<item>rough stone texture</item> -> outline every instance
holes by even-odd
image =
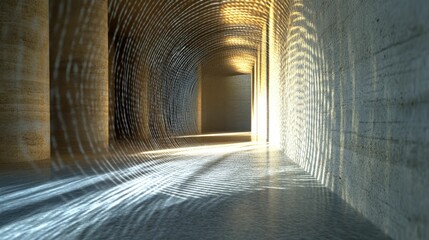
[[[5,0],[0,2],[0,163],[23,162],[49,159],[50,154],[49,105],[49,29],[48,0],[29,0],[15,1]]]
[[[391,1],[326,1],[294,0],[289,2],[290,16],[277,14],[272,24],[277,33],[273,41],[277,44],[275,55],[278,60],[272,62],[279,71],[280,100],[281,144],[287,156],[305,168],[388,234],[395,239],[429,239],[429,94],[429,1],[422,0],[404,1],[399,0]],[[280,12],[287,7],[278,2],[274,7]]]
[[[51,124],[53,153],[63,153],[74,154],[99,152],[108,145],[108,51],[108,12],[107,0],[93,0],[89,1],[79,0],[52,0],[50,4],[50,60],[51,82]]]

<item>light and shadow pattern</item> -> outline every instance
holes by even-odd
[[[240,142],[141,152],[130,154],[129,158],[147,159],[142,162],[128,166],[116,166],[114,170],[96,174],[69,175],[62,173],[52,176],[52,180],[31,185],[4,186],[0,188],[1,199],[0,222],[0,239],[261,239],[274,238],[361,239],[386,238],[382,233],[345,203],[297,165],[288,159],[277,149],[270,148],[266,145],[249,142]]]

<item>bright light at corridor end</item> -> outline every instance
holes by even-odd
[[[244,58],[239,56],[235,56],[229,59],[229,63],[237,73],[252,73],[252,71],[254,64],[255,60],[252,58]]]

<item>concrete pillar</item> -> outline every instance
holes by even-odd
[[[263,142],[268,142],[268,121],[269,117],[268,112],[268,71],[267,50],[268,52],[267,45],[268,38],[267,33],[267,28],[264,24],[262,31],[262,38],[261,45],[259,49],[258,60],[258,85],[257,92],[258,90],[257,101],[257,113],[258,111],[257,118],[258,118],[257,123],[258,124],[257,129],[258,141]]]
[[[70,154],[79,154],[98,153],[107,147],[109,137],[108,133],[109,125],[108,114],[109,110],[108,95],[108,7],[107,0],[50,0],[50,55],[51,77],[51,124],[53,154],[65,153]]]
[[[268,93],[268,133],[269,141],[270,145],[275,146],[280,146],[281,132],[280,125],[281,127],[281,115],[282,109],[280,105],[281,99],[279,90],[280,88],[280,71],[281,65],[279,55],[279,47],[277,38],[276,23],[275,18],[276,7],[282,3],[276,3],[275,1],[271,1],[270,7],[270,11],[267,26],[268,24],[268,29],[267,36],[268,40],[267,45],[268,43],[267,52],[268,50],[267,59],[267,81],[268,85],[267,89]]]
[[[0,5],[0,163],[4,164],[20,162],[30,162],[38,160],[47,160],[50,156],[49,101],[49,27],[48,0],[23,0],[19,1],[9,0],[1,0]]]

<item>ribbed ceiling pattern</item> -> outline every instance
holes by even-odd
[[[205,64],[214,68],[220,73],[229,74],[251,73],[261,40],[262,30],[269,16],[270,2],[266,0],[252,1],[239,0],[227,1],[214,0],[166,1],[114,0],[109,2],[109,50],[111,61],[111,69],[110,74],[114,79],[115,126],[118,137],[148,137],[156,139],[168,138],[172,134],[182,134],[193,132],[195,128],[195,116],[196,88],[198,65]]]

